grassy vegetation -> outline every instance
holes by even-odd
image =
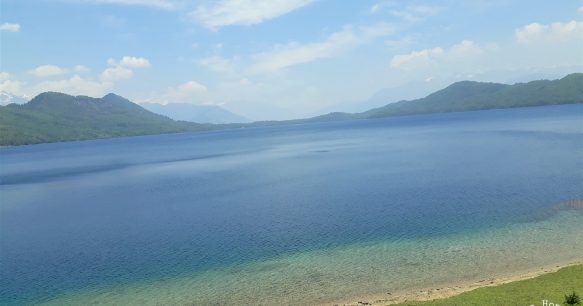
[[[428,306],[457,305],[461,306],[478,305],[503,305],[507,306],[516,305],[524,306],[535,305],[542,305],[544,299],[551,303],[565,305],[565,296],[576,292],[580,297],[583,293],[583,265],[578,265],[560,269],[558,272],[550,273],[535,278],[491,287],[480,288],[449,298],[437,300],[421,302],[407,302],[398,305],[415,306]]]

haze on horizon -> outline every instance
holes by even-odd
[[[375,0],[357,1],[319,0],[220,0],[216,1],[152,0],[45,0],[37,1],[1,0],[0,5],[0,92],[29,97],[45,91],[56,91],[76,95],[101,96],[112,91],[135,102],[215,104],[254,120],[299,118],[336,110],[347,110],[375,95],[386,102],[420,97],[456,81],[469,80],[511,83],[541,78],[559,78],[571,72],[583,72],[583,29],[581,1],[567,0],[559,4],[549,1],[464,1],[460,0],[420,1]]]

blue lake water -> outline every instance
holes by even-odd
[[[189,291],[200,290],[200,295],[189,302],[206,305],[204,284],[210,284],[210,272],[235,269],[219,278],[233,290],[248,279],[229,284],[237,275],[237,267],[305,254],[321,255],[328,250],[352,250],[351,256],[364,245],[380,245],[394,259],[401,247],[415,253],[416,248],[451,239],[473,243],[460,236],[494,232],[502,228],[512,228],[519,232],[522,225],[543,222],[557,214],[557,203],[583,198],[583,104],[525,108],[257,128],[111,139],[0,148],[0,304],[38,303],[93,287],[105,292],[115,287],[200,275],[197,283],[190,284]],[[213,300],[221,305],[223,288],[219,285],[211,291]],[[271,278],[285,278],[284,271],[271,267]],[[288,282],[291,297],[303,288]],[[305,257],[302,262],[316,265],[316,257]],[[317,292],[335,291],[334,285],[328,285]],[[580,215],[568,217],[575,224],[583,219]]]

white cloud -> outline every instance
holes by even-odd
[[[237,78],[243,78],[247,76],[252,75],[274,72],[291,66],[310,62],[322,58],[329,58],[340,54],[344,51],[369,42],[373,39],[389,35],[394,31],[393,26],[385,23],[379,23],[374,25],[364,26],[360,26],[346,25],[339,31],[332,33],[325,37],[322,41],[302,44],[295,42],[274,45],[271,50],[264,52],[249,55],[242,58],[238,56],[227,58],[216,55],[208,57],[195,61],[195,63],[213,72],[230,74],[230,77]]]
[[[77,65],[73,67],[73,70],[78,73],[84,73],[89,71],[90,69],[87,67],[83,65]]]
[[[10,73],[6,72],[0,72],[0,91],[7,92],[16,95],[22,95],[22,87],[23,83],[19,81],[13,79],[12,75]]]
[[[73,95],[101,96],[113,86],[113,82],[103,81],[101,82],[85,79],[77,75],[75,75],[68,79],[50,81],[46,81],[36,84],[32,89],[34,95],[42,92],[53,91],[61,92]]]
[[[46,80],[29,84],[14,80],[12,75],[6,72],[0,72],[0,90],[13,94],[21,96],[33,96],[46,91],[56,91],[76,95],[98,96],[103,94],[113,88],[117,81],[131,79],[134,75],[133,68],[151,67],[149,60],[139,57],[124,56],[118,61],[110,58],[107,62],[108,66],[99,74],[88,76],[90,69],[83,65],[76,65],[69,68],[65,68],[53,65],[45,65],[39,66],[28,72],[39,77],[55,76],[73,72],[73,76],[65,78],[64,77],[54,80]],[[194,86],[194,84],[188,83],[177,89],[181,92],[187,92],[202,91]],[[84,73],[83,78],[79,75]]]
[[[393,56],[391,60],[391,73],[406,78],[418,80],[433,76],[440,82],[445,79],[453,81],[471,78],[492,81],[502,81],[516,79],[523,79],[527,75],[548,75],[556,76],[582,70],[581,54],[583,54],[583,46],[580,41],[583,36],[583,23],[578,21],[567,21],[545,24],[531,23],[509,32],[507,36],[516,39],[500,43],[477,43],[469,40],[465,40],[448,47],[436,47],[413,51]]]
[[[228,73],[233,72],[234,68],[234,60],[215,55],[215,56],[206,57],[196,62],[198,64],[206,68],[211,71],[219,73]]]
[[[49,77],[53,76],[62,75],[73,71],[77,73],[84,73],[89,71],[89,68],[83,65],[75,65],[72,69],[57,66],[55,65],[41,65],[28,72],[38,77]]]
[[[15,94],[0,90],[0,105],[4,105],[3,106],[14,103],[15,104],[23,104],[29,101],[29,97],[16,95]]]
[[[112,58],[107,59],[107,63],[110,67],[104,70],[99,78],[103,81],[113,81],[129,79],[134,76],[134,72],[131,68],[144,68],[151,67],[150,61],[143,57],[123,56],[121,60],[118,61]]]
[[[145,102],[152,102],[165,104],[170,103],[201,103],[201,99],[205,98],[208,92],[208,88],[204,85],[194,80],[191,80],[184,83],[178,85],[174,87],[169,87],[164,93],[160,94],[155,94],[148,99],[142,100]]]
[[[459,43],[453,45],[447,49],[444,49],[440,47],[431,48],[393,56],[390,64],[392,68],[411,69],[417,69],[434,64],[438,61],[456,61],[460,62],[476,56],[480,55],[484,52],[483,48],[474,42],[469,40],[464,40]]]
[[[431,16],[438,14],[442,9],[441,7],[426,5],[411,5],[401,9],[396,9],[391,11],[392,15],[401,19],[407,22],[418,22],[423,20]]]
[[[394,1],[384,0],[382,1],[380,1],[374,4],[370,7],[370,13],[375,14],[375,13],[379,13],[385,10],[385,9],[397,6],[398,3]]]
[[[148,59],[141,57],[127,56],[123,56],[121,60],[118,61],[113,58],[109,58],[106,63],[110,66],[120,66],[132,68],[146,68],[151,67],[151,65]]]
[[[376,38],[386,36],[393,32],[393,27],[384,23],[380,23],[372,26],[356,26],[347,25],[342,30],[330,34],[324,41],[304,44],[295,43],[291,43],[284,45],[276,45],[272,51],[262,53],[254,55],[255,63],[250,69],[251,74],[258,73],[262,73],[274,71],[295,65],[310,62],[317,59],[332,57],[345,50],[370,41]]]
[[[11,76],[10,75],[8,72],[0,72],[0,81],[4,81],[10,79]]]
[[[558,43],[573,40],[578,40],[580,41],[583,36],[583,22],[573,20],[568,22],[557,22],[549,24],[532,23],[520,28],[515,31],[518,42],[527,44],[530,43],[542,42],[551,43]]]
[[[199,93],[203,93],[208,91],[207,87],[203,85],[196,81],[189,81],[187,82],[182,84],[178,86],[178,91],[181,93],[186,95]]]
[[[78,0],[83,3],[106,4],[129,5],[145,6],[154,7],[154,8],[171,9],[175,8],[175,4],[171,1],[167,0]]]
[[[372,6],[371,5],[370,11],[371,13],[375,13],[379,12],[381,8],[381,4],[377,3]]]
[[[458,57],[477,55],[481,54],[484,52],[483,48],[474,42],[470,40],[464,40],[459,43],[452,46],[451,47],[449,51],[451,55]]]
[[[20,24],[12,23],[2,23],[4,24],[0,24],[0,31],[17,32],[21,31],[20,30]]]
[[[396,68],[419,63],[419,62],[426,63],[434,58],[442,56],[444,54],[444,50],[438,46],[434,48],[421,50],[419,51],[412,51],[411,53],[398,55],[394,56],[391,61],[391,66]]]
[[[132,68],[144,68],[151,67],[150,61],[142,57],[125,56],[120,60],[119,65]]]
[[[129,79],[133,77],[133,71],[127,68],[120,66],[116,66],[114,67],[108,68],[103,71],[101,75],[101,80],[106,81],[113,81],[120,80]]]
[[[60,75],[67,73],[69,71],[65,68],[62,68],[58,66],[54,65],[41,65],[30,71],[30,73],[38,77],[47,77],[51,76]]]
[[[393,1],[388,1],[384,0],[376,3],[370,7],[370,14],[377,14],[382,13],[386,11],[391,15],[400,19],[406,22],[418,22],[423,20],[429,17],[440,13],[443,9],[442,7],[423,4],[422,6],[421,4],[403,5],[403,2]]]
[[[209,28],[216,29],[224,26],[235,25],[252,25],[261,23],[267,20],[281,16],[314,2],[314,0],[221,0],[211,6],[201,5],[194,11],[190,15],[196,22]]]
[[[20,95],[24,92],[22,92],[22,87],[23,83],[19,81],[15,80],[11,80],[10,79],[6,80],[0,81],[0,91],[11,93],[16,95]]]

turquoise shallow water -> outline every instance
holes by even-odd
[[[574,211],[557,212],[556,203],[583,198],[583,105],[557,106],[447,114],[199,133],[192,133],[40,145],[0,149],[0,304],[40,303],[73,304],[99,301],[109,304],[165,304],[310,303],[323,302],[369,293],[379,293],[529,268],[581,258],[581,213]],[[550,248],[561,251],[555,254],[544,251]]]
[[[390,298],[392,293],[471,281],[475,282],[508,276],[516,272],[535,271],[540,267],[554,264],[581,261],[583,252],[583,213],[579,211],[565,211],[543,221],[524,223],[476,232],[421,239],[411,239],[358,244],[328,249],[300,253],[226,268],[209,270],[201,273],[186,274],[171,278],[159,279],[114,286],[95,287],[68,293],[46,302],[46,305],[213,305],[249,305],[330,304],[340,301],[351,301],[366,300],[372,296],[379,298]]]

